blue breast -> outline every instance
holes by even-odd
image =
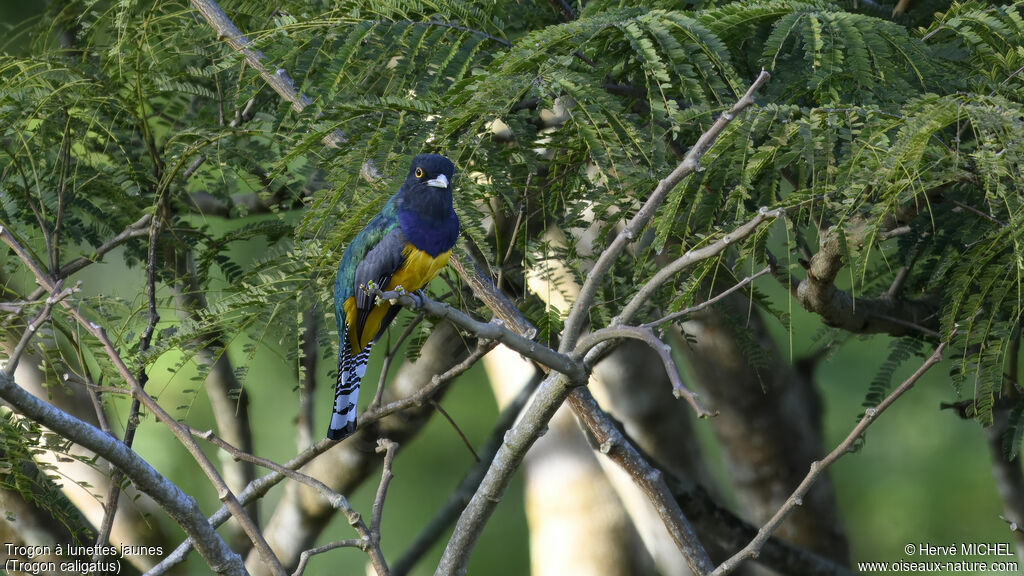
[[[435,258],[441,254],[452,249],[458,239],[459,229],[459,221],[453,210],[447,217],[441,219],[425,218],[421,215],[409,210],[398,210],[398,217],[399,223],[405,237],[414,247],[425,252]]]

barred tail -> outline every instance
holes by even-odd
[[[347,337],[343,333],[341,344],[339,348],[338,367],[338,374],[333,411],[327,438],[334,440],[342,440],[356,431],[356,414],[360,383],[365,373],[372,343],[355,355],[351,354],[350,345]]]

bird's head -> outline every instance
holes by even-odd
[[[420,154],[413,159],[409,172],[402,186],[399,196],[399,210],[408,210],[435,217],[445,217],[452,210],[452,200],[451,185],[454,178],[454,165],[448,158],[437,154]]]

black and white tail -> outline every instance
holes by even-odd
[[[372,342],[356,355],[351,355],[351,347],[347,337],[343,337],[339,346],[338,373],[333,411],[327,438],[334,440],[342,440],[356,431],[356,414],[360,384],[365,373],[370,353]],[[345,334],[348,331],[346,325]]]

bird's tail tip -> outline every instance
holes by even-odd
[[[343,426],[329,428],[327,434],[327,438],[334,441],[340,441],[353,434],[356,430],[356,420],[352,419],[344,424]]]

